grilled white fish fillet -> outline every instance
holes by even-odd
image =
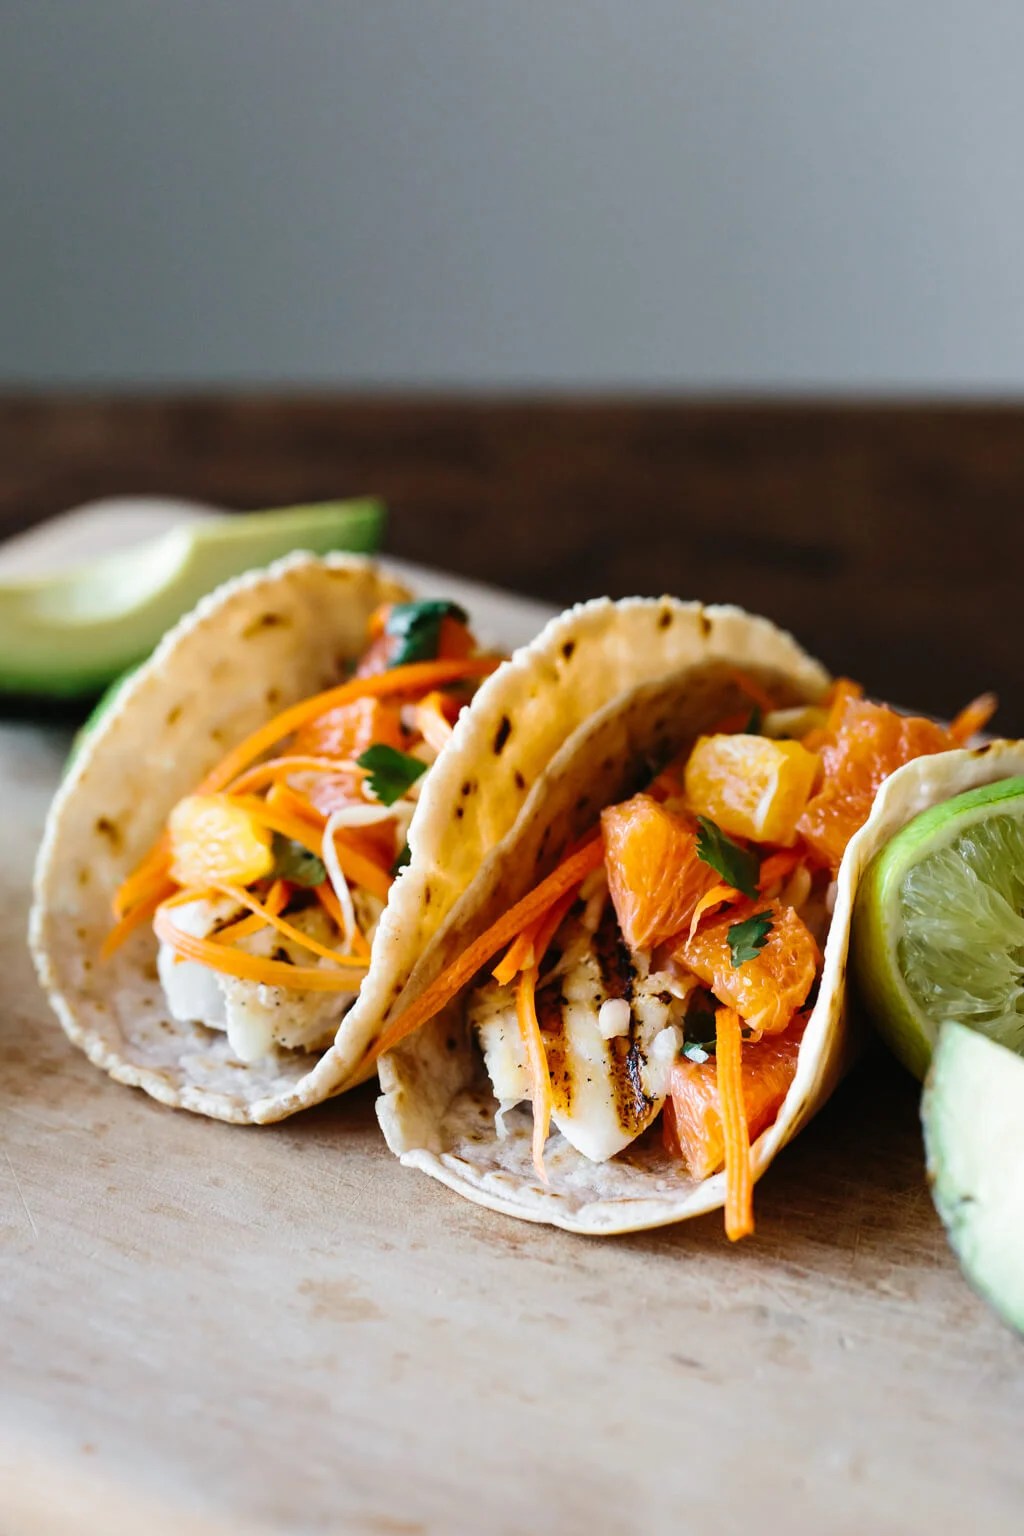
[[[199,1022],[208,1028],[226,1031],[233,1054],[243,1063],[257,1062],[277,1048],[318,1051],[332,1044],[341,1019],[356,993],[294,991],[220,973],[196,961],[178,961],[172,948],[161,942],[156,964],[172,1017],[179,1022]],[[203,939],[247,913],[227,898],[189,902],[173,909],[174,924],[185,932]],[[269,926],[238,941],[238,947],[251,954],[281,960],[306,967],[330,965]],[[341,937],[330,918],[317,903],[287,916],[290,924],[326,946],[338,946]],[[383,906],[376,898],[356,888],[352,894],[362,933],[371,938]]]
[[[621,937],[611,906],[593,933],[571,914],[555,940],[564,957],[542,980],[536,996],[537,1013],[546,1048],[553,1093],[552,1120],[569,1142],[590,1161],[605,1161],[623,1150],[650,1125],[665,1101],[671,1065],[682,1043],[681,1024],[688,984],[659,972],[650,973],[647,955],[631,955]],[[468,1012],[483,1051],[484,1062],[499,1104],[499,1135],[503,1113],[530,1096],[530,1081],[516,1014],[514,985],[500,986],[493,980],[472,992]]]

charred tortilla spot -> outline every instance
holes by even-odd
[[[673,612],[669,609],[663,609],[659,612],[658,619],[658,627],[664,629],[669,627],[673,621]]]
[[[462,783],[461,792],[462,797],[467,797],[471,795],[475,788],[475,782],[471,780],[467,780]]]
[[[465,812],[463,805],[457,805],[455,808],[455,815],[456,819],[463,819]]]
[[[242,632],[242,638],[248,638],[262,630],[278,627],[286,627],[291,623],[290,619],[280,613],[272,612],[265,612],[252,621]]]
[[[169,727],[173,726],[178,721],[182,714],[182,705],[179,704],[172,707],[167,713],[165,717],[165,724]]]
[[[432,899],[432,889],[430,885],[426,884],[423,889],[423,900],[424,906],[430,906]]]
[[[562,655],[567,662],[572,658],[576,647],[576,642],[573,640],[566,640],[562,646]]]
[[[698,616],[698,623],[702,636],[707,637],[711,634],[712,628],[712,623],[703,609]]]
[[[120,830],[117,825],[105,816],[100,816],[95,823],[95,831],[108,840],[115,851],[120,848],[122,840]]]
[[[991,742],[972,749],[971,754],[974,758],[982,757],[990,752],[995,743]]]
[[[525,780],[521,772],[517,769],[514,774],[514,782],[518,791],[523,791],[525,788]]]
[[[512,723],[507,715],[503,715],[495,735],[493,745],[493,751],[496,756],[500,755],[512,731]]]
[[[275,686],[267,689],[265,696],[266,705],[271,708],[275,707],[280,702],[280,692]]]

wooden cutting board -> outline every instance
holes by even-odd
[[[732,1249],[716,1216],[642,1236],[589,1240],[516,1222],[470,1205],[393,1160],[377,1132],[371,1087],[273,1128],[237,1129],[169,1110],[108,1080],[67,1043],[37,988],[24,941],[32,860],[69,740],[54,729],[0,727],[3,838],[0,898],[0,1533],[15,1536],[356,1532],[371,1536],[575,1532],[1019,1533],[1024,1527],[1024,1343],[1006,1331],[962,1282],[925,1189],[913,1084],[881,1053],[870,1057],[757,1188],[757,1237]],[[460,586],[470,607],[505,644],[533,631],[544,614],[536,605]]]

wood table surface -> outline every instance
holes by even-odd
[[[67,731],[24,721],[0,725],[4,858],[0,866],[0,1536],[285,1536],[351,1531],[372,1536],[766,1532],[795,1536],[1014,1536],[1024,1528],[1024,1347],[963,1283],[926,1190],[914,1083],[876,1047],[757,1187],[757,1237],[733,1249],[717,1214],[662,1231],[598,1242],[485,1212],[398,1164],[381,1143],[369,1088],[272,1128],[240,1130],[169,1110],[108,1080],[65,1040],[37,987],[23,941],[32,858],[68,745]],[[873,690],[943,711],[988,683],[1005,693],[1008,719],[1024,727],[1015,654],[1017,481],[1024,485],[1024,418],[1012,411],[540,403],[10,400],[0,408],[0,517],[7,532],[88,498],[129,491],[185,494],[243,508],[376,489],[392,502],[391,550],[561,601],[595,592],[666,589],[745,602],[789,623],[832,664],[863,676]]]
[[[1019,584],[1024,552],[1024,406],[708,403],[670,400],[220,396],[0,397],[0,535],[88,499],[124,492],[174,493],[243,509],[375,490],[391,503],[391,552],[560,604],[595,595],[658,591],[743,604],[786,625],[834,670],[860,677],[872,693],[947,716],[973,694],[994,687],[1004,703],[997,724],[1006,734],[1024,734],[1024,689],[1018,651]]]

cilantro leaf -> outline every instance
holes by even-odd
[[[762,911],[729,927],[727,937],[733,968],[737,968],[748,961],[755,959],[760,951],[766,944],[773,927],[773,920],[770,911]]]
[[[322,860],[299,843],[278,833],[274,833],[272,848],[274,863],[271,873],[272,878],[285,880],[298,886],[314,887],[327,881],[327,872]]]
[[[409,864],[411,857],[411,851],[409,847],[408,841],[406,841],[397,856],[392,866],[391,871],[392,876],[396,876]]]
[[[743,729],[743,734],[760,735],[763,733],[763,713],[759,705],[754,704],[749,717]]]
[[[390,667],[436,658],[440,639],[441,626],[444,619],[450,617],[465,624],[468,616],[460,606],[448,600],[423,600],[392,605],[385,626],[386,634],[399,642],[389,662]]]
[[[743,849],[723,832],[711,818],[699,815],[697,819],[699,827],[697,849],[698,858],[716,871],[730,885],[752,899],[758,897],[757,882],[760,869],[760,859],[754,851]]]
[[[427,764],[386,744],[377,743],[365,750],[356,760],[357,764],[368,771],[368,783],[371,790],[381,804],[389,806],[396,802],[426,770]]]

